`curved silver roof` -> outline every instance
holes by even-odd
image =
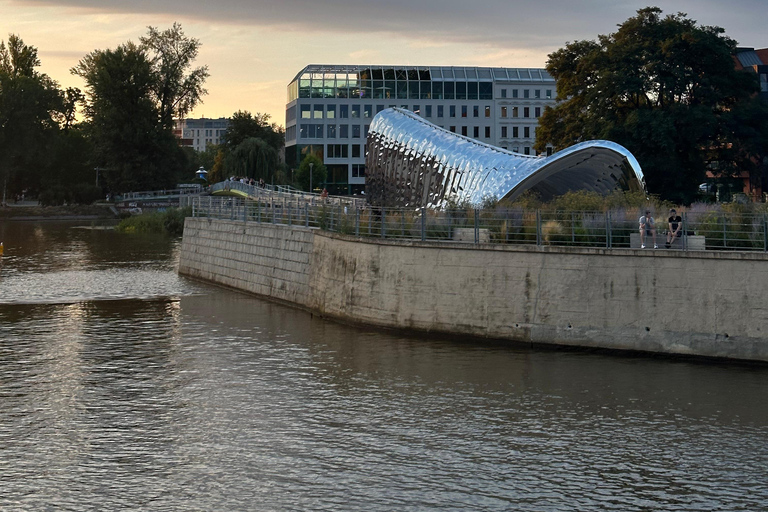
[[[544,200],[575,190],[593,191],[606,195],[615,190],[644,190],[643,174],[635,157],[621,145],[608,141],[599,140],[580,143],[545,158],[518,154],[449,132],[404,109],[390,108],[377,114],[370,125],[366,163],[366,191],[370,203],[383,206],[439,206],[450,200],[478,203],[490,196],[512,200],[527,190],[534,190]]]

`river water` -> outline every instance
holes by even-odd
[[[79,228],[86,222],[0,222],[0,240],[6,243],[0,271],[0,510],[513,510],[536,511],[607,510],[768,510],[768,367],[761,366],[533,349],[451,339],[411,337],[335,324],[294,309],[177,276],[178,240]]]

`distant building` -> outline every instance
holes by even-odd
[[[191,147],[198,151],[204,151],[207,146],[220,144],[223,140],[223,136],[229,124],[229,118],[209,119],[204,117],[199,119],[180,119],[175,121],[174,133],[180,140],[181,146]]]
[[[767,200],[763,191],[768,190],[768,178],[765,171],[768,167],[768,160],[761,163],[762,171],[752,174],[746,171],[742,171],[736,176],[725,177],[719,176],[711,170],[707,171],[707,189],[716,190],[717,200],[727,201],[732,199],[732,194],[739,191],[750,200],[754,202]],[[758,75],[760,87],[760,97],[768,102],[768,48],[756,49],[749,47],[741,47],[736,50],[734,58],[736,70],[751,70]]]
[[[735,59],[737,69],[751,69],[759,76],[760,88],[760,94],[764,99],[768,99],[768,48],[755,50],[754,48],[737,48]]]
[[[446,67],[310,65],[300,71],[288,86],[288,102],[286,106],[285,160],[288,166],[295,168],[306,154],[314,154],[322,160],[328,169],[327,188],[331,194],[358,193],[364,189],[365,175],[366,139],[371,121],[375,114],[389,107],[404,108],[449,131],[525,155],[536,155],[533,148],[538,120],[547,105],[554,105],[556,94],[555,80],[543,69],[471,67]]]

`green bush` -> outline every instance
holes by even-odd
[[[117,225],[116,231],[123,233],[144,233],[167,234],[173,236],[180,236],[183,232],[184,219],[188,216],[191,216],[191,207],[183,208],[171,208],[164,211],[159,211],[132,216],[124,219]]]
[[[41,206],[61,206],[67,201],[67,197],[65,191],[60,189],[48,189],[41,192],[38,199]]]

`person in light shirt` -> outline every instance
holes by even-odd
[[[641,241],[641,249],[644,249],[646,246],[646,238],[648,235],[652,236],[654,248],[658,248],[656,241],[656,233],[655,222],[651,214],[650,210],[646,210],[644,215],[640,217],[639,222],[639,226]]]

